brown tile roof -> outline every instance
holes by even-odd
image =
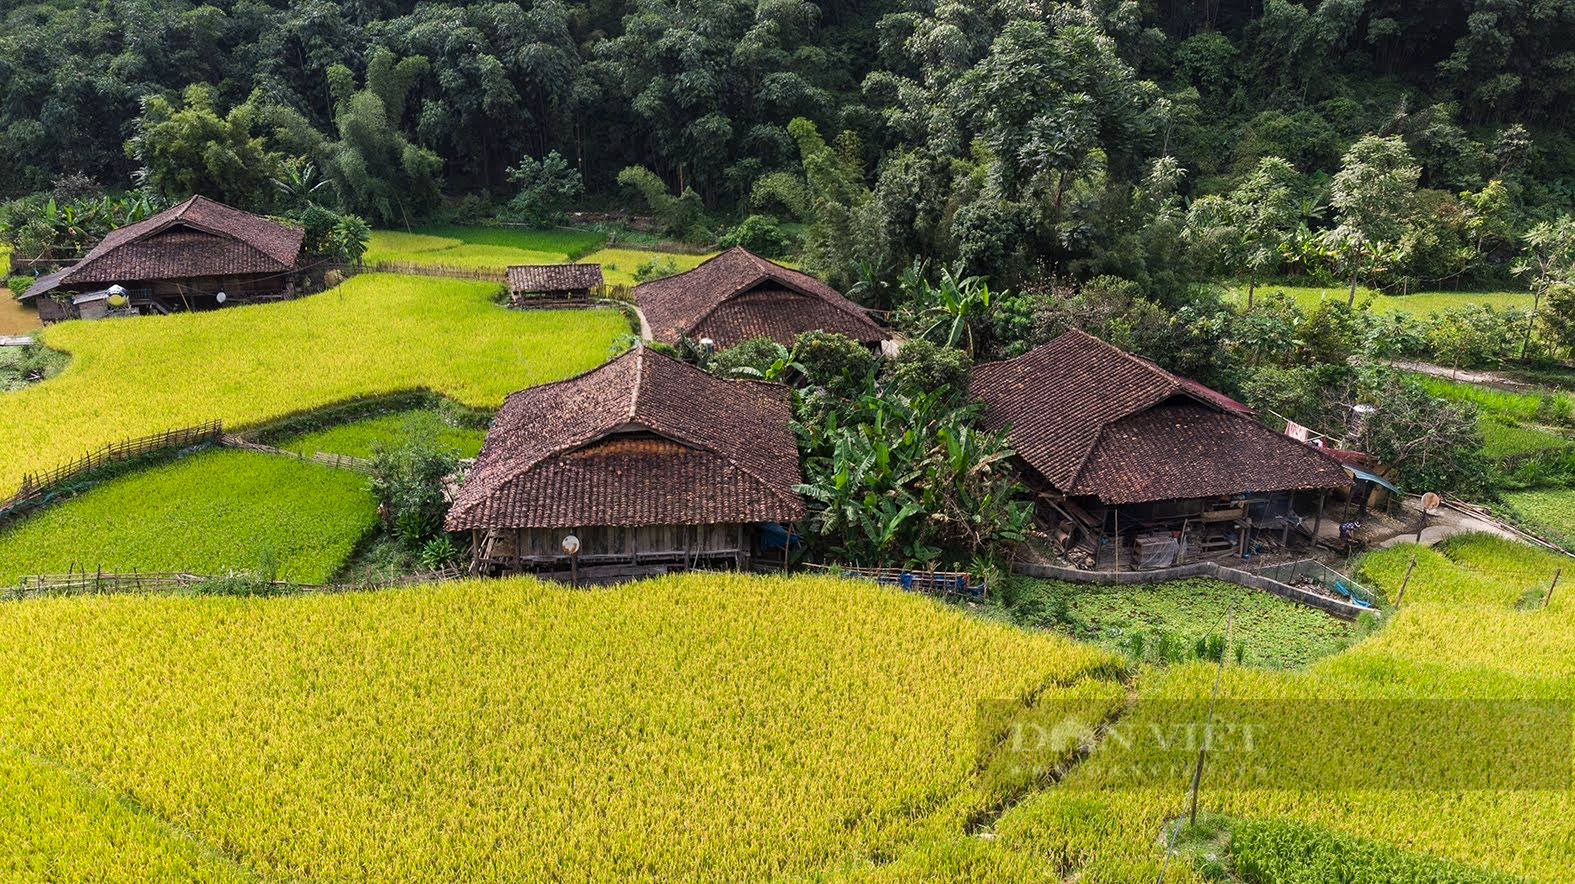
[[[1241,404],[1075,329],[1016,359],[980,365],[974,371],[970,394],[987,405],[982,424],[991,429],[1010,428],[1010,441],[1020,458],[1056,489],[1071,495],[1095,495],[1112,504],[1239,493],[1338,487],[1349,483],[1345,472],[1333,458],[1260,425]]]
[[[1332,488],[1349,484],[1349,478],[1339,463],[1319,450],[1268,429],[1252,417],[1215,410],[1199,402],[1178,400],[1176,404],[1160,405],[1122,419],[1106,427],[1077,480],[1074,493],[1093,495],[1114,504],[1228,495],[1236,493]]]
[[[197,195],[174,207],[111,232],[63,276],[61,286],[245,274],[282,273],[294,268],[305,233],[299,228],[248,213]]]
[[[601,265],[596,263],[573,263],[569,264],[530,265],[512,265],[507,268],[508,285],[511,292],[534,292],[567,291],[596,288],[604,283]]]
[[[583,375],[511,394],[494,420],[476,464],[462,485],[446,521],[450,530],[608,525],[699,524],[796,520],[804,515],[803,499],[792,489],[801,479],[796,443],[789,428],[791,409],[783,388],[758,382],[722,380],[644,347],[638,347]]]
[[[722,349],[753,337],[768,337],[788,345],[800,333],[814,330],[835,331],[864,342],[877,342],[889,336],[859,306],[814,277],[760,257],[737,246],[687,272],[637,286],[633,294],[657,341],[675,344],[683,334],[693,339],[710,338]]]

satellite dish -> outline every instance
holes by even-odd
[[[122,286],[118,284],[113,284],[106,290],[111,297],[124,297],[126,293],[126,289]]]
[[[122,294],[112,292],[106,300],[109,306],[117,308],[127,305],[127,298]]]
[[[713,352],[715,345],[713,339],[708,337],[700,339],[699,343],[703,352],[708,353]]]
[[[580,550],[580,541],[578,537],[570,533],[564,537],[561,543],[561,548],[565,554],[573,556]]]
[[[227,295],[224,291],[217,292],[216,299],[217,303],[223,304],[227,299]]]
[[[1424,511],[1431,513],[1439,507],[1442,503],[1441,496],[1435,492],[1428,492],[1422,495],[1421,501],[1421,505]]]

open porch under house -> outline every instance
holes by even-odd
[[[1091,570],[1148,570],[1207,560],[1248,559],[1312,547],[1326,519],[1337,518],[1340,511],[1331,501],[1344,498],[1333,489],[1231,494],[1227,496],[1110,504],[1095,497],[1068,497],[1047,489],[1036,496],[1037,515],[1053,548],[1078,567]]]
[[[497,528],[472,530],[473,574],[492,576],[530,574],[549,579],[584,582],[607,582],[697,569],[749,570],[757,559],[779,560],[784,552],[780,544],[774,546],[772,538],[785,534],[757,524],[720,523],[695,525],[593,526],[553,528]],[[579,551],[573,556],[564,553],[563,540],[571,534],[579,540]]]

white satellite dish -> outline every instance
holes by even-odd
[[[565,554],[573,556],[580,550],[580,541],[578,537],[570,533],[564,537],[561,543],[561,548]]]
[[[1442,501],[1441,497],[1438,493],[1430,491],[1422,495],[1420,503],[1424,511],[1428,513],[1434,512],[1440,505]]]
[[[224,291],[217,292],[216,299],[217,303],[223,304],[227,299],[227,295]]]

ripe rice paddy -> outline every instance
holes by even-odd
[[[134,798],[147,816],[189,832],[193,842],[268,880],[757,880],[875,869],[879,857],[900,857],[936,839],[966,842],[966,822],[1002,797],[980,782],[979,699],[1083,696],[1111,709],[1124,694],[1121,662],[1108,652],[974,617],[902,591],[835,579],[693,574],[588,592],[520,580],[454,583],[377,592],[261,598],[163,596],[46,598],[0,605],[0,764],[20,752],[72,774],[50,782],[44,809],[0,801],[0,831],[13,832],[41,817],[71,819],[104,805],[75,783]],[[11,840],[1,862],[28,867],[75,845]],[[112,815],[100,824],[136,840],[136,856],[170,851],[163,831],[136,828]]]
[[[0,527],[0,586],[25,575],[63,573],[70,569],[115,572],[183,571],[215,575],[260,569],[272,570],[281,579],[312,583],[325,581],[347,560],[357,543],[377,524],[377,506],[363,475],[277,455],[225,450],[204,452],[108,480],[81,495]]]
[[[1300,673],[1226,666],[1220,696],[1226,700],[1352,699],[1371,704],[1409,700],[1575,698],[1575,604],[1557,595],[1546,610],[1522,606],[1527,593],[1545,589],[1554,569],[1571,560],[1496,537],[1475,535],[1452,539],[1441,551],[1400,546],[1369,555],[1362,573],[1392,599],[1414,550],[1418,560],[1401,609],[1380,632],[1342,653],[1319,660]],[[1381,843],[1407,852],[1538,880],[1563,880],[1575,863],[1575,803],[1569,791],[1444,787],[1397,792],[1383,789],[1309,787],[1234,790],[1209,786],[1230,777],[1228,763],[1221,761],[1205,779],[1201,805],[1205,811],[1246,819],[1294,819],[1337,836]],[[1155,847],[1166,824],[1183,814],[1191,765],[1186,764],[1163,786],[1135,788],[1110,780],[1110,769],[1080,765],[1060,787],[1037,793],[1008,811],[996,826],[997,842],[1008,849],[1044,855],[1087,880],[1133,882],[1155,881],[1164,853]],[[1431,738],[1437,722],[1419,722],[1400,707],[1382,741],[1367,745],[1326,743],[1311,735],[1290,747],[1298,763],[1310,763],[1329,776],[1368,764],[1385,749]],[[1147,671],[1139,678],[1138,695],[1145,700],[1208,698],[1216,674],[1213,665],[1195,663]],[[1168,880],[1203,881],[1196,868],[1173,862]],[[1298,880],[1294,863],[1258,880]],[[1516,762],[1500,757],[1459,759],[1461,765]],[[1272,769],[1286,761],[1277,755],[1253,760]],[[1148,721],[1141,706],[1130,723],[1142,728]]]
[[[0,495],[17,486],[25,472],[49,469],[89,449],[120,440],[220,418],[231,428],[252,425],[353,398],[424,387],[471,407],[495,408],[510,391],[581,372],[606,360],[628,323],[612,310],[508,311],[492,303],[496,283],[364,273],[327,292],[289,302],[166,316],[59,324],[43,331],[43,343],[72,354],[71,364],[57,377],[0,398]]]

